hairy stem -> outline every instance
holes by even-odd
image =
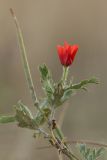
[[[20,50],[21,50],[21,56],[24,70],[26,78],[28,85],[28,87],[30,91],[34,105],[35,106],[39,109],[38,105],[38,101],[34,87],[33,81],[31,75],[30,68],[28,62],[26,53],[26,49],[24,43],[22,32],[18,21],[12,9],[10,9],[10,11],[12,15],[16,26],[18,38]]]
[[[16,121],[16,117],[14,115],[12,116],[0,116],[0,124],[2,124],[14,122]]]
[[[66,83],[67,80],[69,67],[67,67],[63,66],[63,70],[62,79],[61,79],[63,84],[67,84]]]
[[[26,49],[25,46],[22,33],[19,23],[16,16],[15,15],[15,14],[12,8],[11,7],[10,11],[14,20],[16,26],[18,38],[20,50],[21,52],[21,56],[24,70],[26,79],[27,81],[28,86],[32,99],[34,105],[43,115],[44,113],[40,107],[39,106],[39,102],[36,95],[36,91],[35,91],[33,82],[30,69],[27,57]],[[38,128],[38,130],[42,133],[44,132],[45,134],[44,130],[41,130],[37,124]],[[46,120],[48,119],[46,118],[48,117],[44,116]]]

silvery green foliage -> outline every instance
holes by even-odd
[[[84,144],[79,144],[81,145],[77,145],[79,146],[79,150],[84,160],[97,160],[97,158],[99,158],[102,154],[103,156],[103,154],[105,150],[105,149],[101,147],[101,148],[98,149],[94,148],[93,149],[88,147]]]
[[[28,107],[24,105],[20,100],[14,107],[15,107],[16,113],[16,119],[18,123],[19,126],[22,127],[33,129],[37,128],[36,127],[36,125],[33,120],[33,116],[31,112]]]
[[[45,93],[47,96],[48,100],[51,105],[53,105],[57,106],[57,107],[61,105],[73,95],[73,93],[74,93],[80,89],[84,89],[85,90],[87,89],[87,85],[90,84],[97,84],[100,82],[95,78],[94,78],[83,80],[79,83],[75,84],[69,83],[63,84],[62,81],[60,81],[56,83],[54,83],[50,72],[48,68],[44,63],[43,65],[39,66],[39,69],[41,77],[41,82],[43,86],[43,89]]]
[[[37,125],[38,123],[38,126],[42,125],[42,123],[43,125],[46,119],[44,118],[47,117],[48,118],[51,113],[51,109],[49,105],[48,99],[46,98],[47,99],[42,99],[42,100],[39,105],[40,109],[44,112],[41,113],[40,111],[37,111],[36,116],[34,116],[34,121]]]
[[[48,118],[51,113],[51,107],[54,106],[56,108],[60,106],[72,96],[77,91],[81,89],[85,89],[86,90],[87,85],[90,84],[97,84],[99,83],[97,79],[95,78],[94,78],[83,80],[79,83],[75,84],[71,83],[67,83],[63,85],[62,81],[55,83],[54,82],[52,78],[51,74],[48,68],[44,63],[43,65],[39,66],[40,76],[41,81],[43,90],[44,90],[45,94],[46,97],[42,99],[41,100],[39,104],[40,109],[44,112],[41,113],[40,111],[37,111],[36,116],[33,117],[31,112],[27,106],[26,106],[20,101],[14,106],[16,113],[16,115],[12,116],[11,115],[7,116],[0,116],[0,123],[4,123],[15,122],[17,121],[20,127],[32,128],[33,129],[37,126],[35,125],[40,125],[44,124],[45,120],[47,120],[43,117],[47,117]]]
[[[83,80],[79,83],[75,84],[71,84],[70,88],[73,89],[85,89],[86,91],[87,85],[88,84],[99,84],[99,80],[95,78],[93,78],[89,79]]]
[[[0,117],[0,123],[5,124],[3,123],[8,123],[13,122],[17,123],[19,127],[32,129],[34,130],[38,128],[38,126],[44,125],[46,121],[46,116],[48,119],[51,113],[52,107],[53,106],[55,106],[55,110],[57,107],[61,107],[61,105],[71,97],[74,93],[80,89],[83,89],[87,87],[87,85],[93,83],[93,84],[97,84],[99,82],[94,78],[88,80],[84,80],[77,84],[69,83],[66,82],[64,85],[61,80],[55,84],[52,78],[51,74],[48,68],[45,64],[44,64],[39,67],[39,68],[42,87],[45,93],[45,97],[42,99],[40,101],[38,105],[42,112],[39,111],[39,110],[35,113],[34,117],[32,114],[29,108],[30,107],[28,107],[20,101],[15,105],[14,106],[15,111],[16,113],[15,115],[1,116]],[[35,135],[37,134],[38,135],[36,132]]]
[[[39,68],[41,79],[42,87],[50,103],[52,103],[53,99],[54,90],[54,86],[53,82],[52,77],[48,68],[44,63],[43,65],[39,66]]]

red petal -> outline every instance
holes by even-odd
[[[65,41],[64,43],[64,47],[67,51],[70,45]]]
[[[64,58],[65,60],[64,51],[64,47],[62,46],[57,46],[57,49],[60,60],[63,65],[64,65]]]
[[[72,46],[71,47],[71,55],[72,61],[73,61],[78,50],[78,45],[74,45]]]

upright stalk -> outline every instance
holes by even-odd
[[[61,80],[63,84],[66,84],[67,79],[68,75],[69,67],[63,66],[63,70],[62,79]]]
[[[29,87],[30,93],[35,107],[36,106],[38,109],[38,101],[34,87],[33,81],[31,75],[30,69],[27,58],[26,49],[24,43],[22,32],[18,21],[12,9],[10,9],[10,11],[12,15],[13,16],[17,31],[18,38],[20,50],[21,52],[21,56],[24,70],[26,78],[28,85],[28,89]]]

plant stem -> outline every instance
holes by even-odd
[[[66,143],[64,142],[62,141],[64,141],[64,137],[63,133],[56,123],[56,121],[54,121],[54,128],[51,128],[51,132],[52,136],[53,139],[55,144],[58,144],[55,146],[58,146],[59,150],[64,154],[71,160],[75,159],[78,160],[80,160],[73,154],[72,153],[69,149]]]
[[[34,86],[31,74],[29,64],[27,58],[26,48],[25,47],[22,33],[19,23],[16,16],[15,15],[13,10],[11,8],[10,11],[12,15],[16,26],[18,38],[20,50],[21,50],[21,56],[24,70],[26,79],[28,84],[28,86],[33,102],[34,105],[43,115],[44,113],[40,107],[39,106],[39,101],[38,101],[34,87]],[[47,117],[44,115],[44,118],[48,121]]]
[[[39,131],[46,137],[44,138],[49,138],[51,136],[41,128],[38,128],[38,132]]]
[[[62,153],[66,155],[70,160],[75,160],[73,159],[78,160],[80,160],[78,158],[67,149],[65,150],[63,150]]]
[[[0,124],[2,124],[14,122],[16,121],[16,118],[13,114],[12,116],[10,115],[8,116],[0,116]]]
[[[38,101],[34,87],[33,81],[31,75],[30,69],[27,58],[26,51],[23,38],[21,29],[18,21],[12,9],[10,9],[10,11],[12,15],[16,26],[18,38],[20,50],[21,50],[21,56],[24,70],[26,78],[28,85],[29,91],[30,89],[30,94],[31,94],[34,105],[35,106],[38,108]]]
[[[67,80],[69,67],[67,67],[63,66],[63,70],[62,79],[61,79],[63,84],[67,84],[66,83]]]

